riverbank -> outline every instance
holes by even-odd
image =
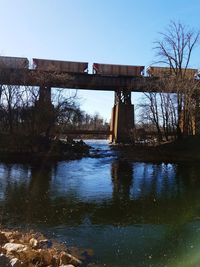
[[[80,141],[75,141],[70,139],[62,140],[54,138],[49,138],[42,136],[37,136],[31,137],[33,136],[15,135],[6,135],[0,134],[0,160],[2,161],[19,162],[23,163],[30,162],[38,162],[46,160],[51,161],[68,160],[75,159],[79,159],[89,154],[89,146],[85,144],[82,140]]]
[[[78,249],[72,249],[68,248],[63,244],[53,240],[48,239],[40,233],[35,233],[32,231],[28,232],[5,230],[0,230],[0,266],[3,267],[47,267],[62,267],[91,266],[96,266],[86,262],[86,257],[82,255]],[[73,250],[76,255],[72,255],[72,250]]]
[[[123,159],[131,161],[146,162],[192,162],[200,162],[200,136],[189,136],[176,141],[159,145],[152,146],[142,145],[125,145],[113,146],[113,149],[119,151],[119,157]]]
[[[0,134],[0,161],[15,163],[32,163],[55,162],[66,160],[73,160],[80,159],[83,157],[103,157],[103,154],[98,151],[93,150],[91,154],[90,148],[92,148],[81,140],[82,141],[75,141],[71,139],[52,139],[41,136],[33,137],[20,135],[10,136]],[[118,152],[117,154],[121,160],[121,158],[129,161],[148,162],[175,162],[200,161],[200,136],[189,136],[176,141],[155,145],[142,144],[128,145],[119,144],[110,146],[113,150]]]

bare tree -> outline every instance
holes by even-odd
[[[144,97],[139,106],[139,113],[141,117],[142,122],[145,123],[147,128],[154,128],[149,132],[157,132],[157,139],[159,142],[164,139],[168,141],[170,137],[174,136],[176,125],[177,112],[176,111],[176,94],[169,93],[163,92],[155,92],[160,91],[161,81],[160,81],[157,88],[155,88],[155,83],[153,83],[151,89],[150,82],[148,87],[149,91],[154,90],[156,91],[152,92],[144,93]],[[165,90],[168,89],[165,83]]]
[[[183,77],[187,75],[187,69],[189,65],[191,57],[193,50],[197,44],[199,39],[200,31],[196,32],[193,30],[189,29],[185,26],[183,24],[172,21],[167,28],[165,33],[160,32],[161,40],[156,41],[154,49],[156,50],[156,56],[160,58],[159,63],[163,63],[171,68],[175,75]]]
[[[191,97],[191,90],[189,97],[188,94],[189,90],[194,79],[193,72],[188,69],[192,53],[195,47],[198,43],[200,33],[193,30],[180,23],[172,21],[169,25],[165,32],[160,32],[161,39],[155,42],[156,55],[159,59],[158,63],[162,63],[166,65],[170,68],[173,75],[175,77],[173,86],[177,89],[177,111],[178,116],[177,121],[177,133],[180,138],[181,134],[181,130],[180,126],[183,120],[184,127],[185,129],[185,125],[189,124],[189,118],[191,117],[189,107],[192,107],[193,105]]]
[[[150,114],[151,114],[152,122],[155,126],[157,130],[159,143],[162,139],[162,134],[160,124],[159,107],[159,103],[157,98],[157,94],[153,92],[154,93],[145,93],[145,95],[148,100],[149,104],[148,103]]]

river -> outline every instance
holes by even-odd
[[[36,229],[70,246],[75,246],[85,248],[91,248],[94,252],[94,260],[101,266],[114,267],[151,266],[160,267],[164,266],[171,267],[177,267],[200,266],[200,164],[186,163],[154,163],[130,162],[120,157],[120,151],[112,150],[108,145],[107,141],[97,141],[88,142],[93,148],[91,157],[70,161],[62,161],[55,164],[49,164],[45,162],[41,162],[40,166],[25,164],[10,164],[0,163],[0,223],[9,227],[20,227],[26,229]]]

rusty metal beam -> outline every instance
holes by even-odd
[[[106,76],[97,74],[77,73],[68,73],[36,70],[30,69],[0,69],[0,84],[4,85],[36,86],[49,88],[56,87],[54,88],[75,89],[107,91],[113,91],[118,92],[122,91],[131,92],[156,92],[177,93],[177,88],[167,88],[166,83],[167,85],[168,79],[161,79],[154,77],[146,77],[112,76]],[[197,84],[197,93],[200,94],[200,80],[194,80]],[[181,91],[181,88],[178,89]]]
[[[94,74],[60,73],[56,72],[44,71],[24,69],[0,69],[0,84],[10,85],[33,86],[51,87],[71,89],[101,90],[109,91],[126,90],[138,92],[144,92],[148,90],[147,86],[150,82],[158,80],[157,79],[148,77],[137,77],[115,76],[106,76]]]

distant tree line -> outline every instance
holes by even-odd
[[[40,135],[47,136],[53,135],[55,130],[61,132],[67,129],[87,129],[91,130],[104,129],[108,129],[108,123],[98,114],[90,115],[81,110],[76,92],[72,95],[66,95],[65,90],[56,90],[52,96],[52,102],[46,103],[40,97],[39,88],[35,87],[12,86],[2,85],[0,88],[0,132],[2,133],[14,135],[19,134],[30,136],[36,136]]]

